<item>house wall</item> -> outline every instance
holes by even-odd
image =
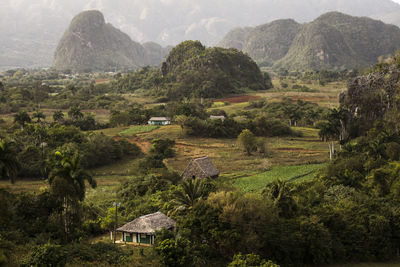
[[[169,125],[171,124],[170,121],[148,121],[148,124],[151,125]]]
[[[122,236],[122,241],[125,242],[129,243],[148,244],[154,244],[155,236],[153,235],[142,234],[136,233],[124,233],[123,231]]]
[[[137,243],[136,234],[134,233],[123,233],[122,237],[122,241],[126,242],[130,242]]]
[[[153,239],[154,241],[153,235],[141,234],[137,233],[136,235],[137,243],[146,244],[153,244]]]

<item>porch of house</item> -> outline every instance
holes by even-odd
[[[121,232],[121,234],[117,234],[116,239],[116,243],[125,244],[129,244],[141,246],[151,246],[153,245],[155,240],[155,236],[150,234],[138,233],[133,233]]]
[[[149,121],[148,124],[151,125],[156,125],[161,126],[168,125],[171,123],[168,121]]]

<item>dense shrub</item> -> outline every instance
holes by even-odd
[[[141,149],[135,144],[130,143],[125,140],[116,141],[109,137],[102,134],[94,134],[90,135],[86,142],[84,142],[80,148],[82,164],[84,167],[91,168],[99,166],[108,164],[121,159],[126,155],[138,157],[141,153]]]
[[[62,246],[58,245],[54,245],[49,243],[39,246],[35,247],[31,253],[26,261],[26,266],[61,266],[61,267],[66,265],[67,255],[65,250]]]
[[[51,164],[54,159],[54,151],[61,151],[69,155],[73,155],[77,150],[81,156],[81,164],[86,168],[91,168],[105,165],[120,160],[125,157],[138,157],[142,154],[141,150],[138,146],[123,139],[115,141],[113,138],[107,136],[102,133],[84,133],[76,127],[57,124],[48,125],[34,125],[30,124],[25,126],[23,130],[17,130],[15,134],[17,152],[17,158],[21,163],[21,167],[19,173],[19,177],[45,177]]]
[[[229,117],[223,120],[211,120],[203,121],[197,118],[189,117],[184,124],[185,133],[190,136],[208,137],[215,138],[236,138],[239,134],[239,133],[245,129],[249,129],[257,136],[271,137],[274,136],[284,136],[299,135],[300,133],[295,132],[288,126],[277,120],[272,120],[265,117],[261,117],[242,123],[237,122]]]
[[[251,122],[249,123],[248,128],[249,129],[257,136],[269,137],[278,136],[292,136],[299,135],[299,133],[295,133],[290,127],[280,121],[267,119],[266,117],[258,117]]]
[[[166,139],[155,139],[151,141],[152,145],[150,149],[150,153],[155,157],[162,159],[175,157],[175,152],[173,149],[175,142],[174,140]]]

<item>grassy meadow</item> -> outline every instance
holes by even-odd
[[[136,135],[134,134],[149,132],[158,128],[159,128],[159,126],[149,125],[136,125],[120,132],[119,134],[123,136],[125,136]]]
[[[300,182],[311,179],[313,178],[316,172],[326,165],[324,164],[305,164],[307,165],[289,166],[276,166],[267,171],[251,176],[240,178],[235,179],[233,184],[238,187],[247,192],[254,192],[258,193],[269,183],[273,181],[278,179],[282,181],[295,182]]]

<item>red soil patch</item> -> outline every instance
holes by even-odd
[[[95,82],[96,84],[101,83],[107,82],[111,80],[107,79],[103,78],[104,79],[96,79]]]
[[[238,103],[242,103],[247,102],[251,100],[256,100],[262,97],[259,96],[243,95],[240,96],[237,96],[233,97],[218,99],[214,100],[214,102],[227,102],[231,104]]]

